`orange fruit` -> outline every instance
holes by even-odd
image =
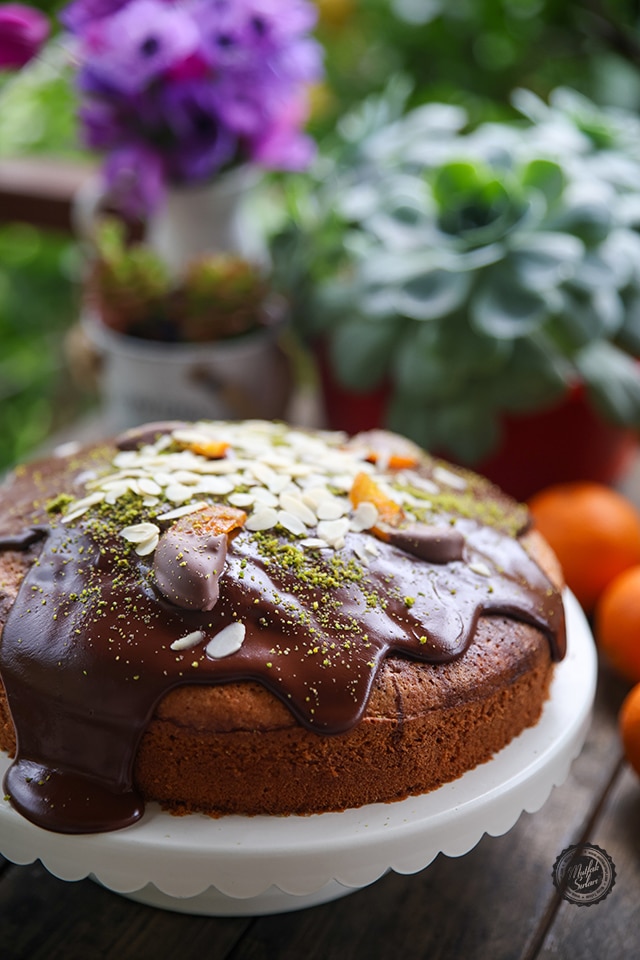
[[[640,564],[619,574],[604,590],[599,599],[595,609],[594,628],[597,644],[612,666],[623,676],[635,683],[640,682]]]
[[[619,713],[619,728],[626,757],[633,769],[640,775],[640,683],[633,687],[624,700]]]
[[[630,501],[609,487],[593,482],[579,481],[550,486],[532,497],[529,506],[537,528],[554,550],[562,566],[567,584],[587,612],[591,612],[601,592],[617,575],[630,567],[640,563],[640,515]]]

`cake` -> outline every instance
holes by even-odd
[[[176,813],[274,815],[323,813],[429,792],[487,760],[540,717],[556,663],[565,653],[561,574],[551,550],[530,526],[528,510],[470,471],[440,462],[396,434],[375,430],[352,437],[263,421],[150,424],[110,440],[18,468],[0,489],[0,745],[13,759],[3,784],[6,798],[26,818],[47,829],[68,833],[99,832],[127,826],[141,817],[148,800]]]

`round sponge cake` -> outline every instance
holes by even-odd
[[[113,829],[137,820],[151,799],[178,813],[298,814],[331,811],[427,792],[485,761],[539,718],[556,662],[565,654],[560,572],[550,549],[529,527],[528,512],[478,476],[433,459],[399,436],[377,431],[352,438],[261,421],[151,424],[105,443],[18,469],[0,491],[0,746],[14,757],[4,787],[19,812],[45,828],[71,833]]]

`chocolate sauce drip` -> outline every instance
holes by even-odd
[[[280,698],[307,729],[327,735],[349,730],[364,714],[378,666],[390,652],[438,664],[460,657],[472,639],[480,613],[504,613],[536,625],[548,635],[555,660],[564,654],[563,611],[560,597],[516,539],[467,519],[456,522],[465,543],[465,560],[434,564],[419,561],[393,545],[377,541],[378,553],[365,568],[357,558],[369,534],[348,534],[345,549],[331,561],[318,556],[302,568],[291,560],[303,554],[287,541],[263,540],[242,530],[229,545],[217,602],[210,612],[181,608],[168,601],[155,582],[152,557],[123,556],[123,540],[118,537],[97,541],[83,519],[74,527],[54,526],[23,583],[3,629],[0,665],[18,738],[17,754],[4,783],[16,809],[43,828],[70,833],[111,830],[136,821],[145,807],[132,782],[137,745],[160,699],[175,686],[255,679]],[[245,641],[237,652],[217,661],[206,656],[207,642],[236,619],[246,625]],[[171,650],[171,644],[197,630],[204,636],[201,645],[184,651]]]
[[[49,531],[48,527],[42,526],[35,526],[18,533],[5,534],[5,535],[0,534],[0,552],[11,551],[15,551],[20,552],[25,551],[48,535]]]

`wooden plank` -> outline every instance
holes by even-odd
[[[545,939],[539,955],[540,960],[549,958],[570,957],[574,960],[615,960],[640,956],[640,924],[638,917],[640,898],[640,779],[625,765],[600,815],[586,840],[600,847],[612,857],[616,871],[616,883],[606,899],[588,906],[581,906],[562,900],[556,918]]]
[[[22,222],[45,228],[70,232],[72,228],[72,203],[77,190],[93,173],[94,167],[86,163],[72,162],[50,157],[25,157],[17,159],[0,159],[0,222]]]
[[[49,960],[56,958],[67,960],[117,960],[174,957],[222,960],[228,955],[251,921],[243,918],[215,918],[197,917],[160,910],[138,904],[105,889],[90,880],[68,883],[54,878],[37,862],[23,867],[11,866],[0,879],[0,957],[4,960]]]

